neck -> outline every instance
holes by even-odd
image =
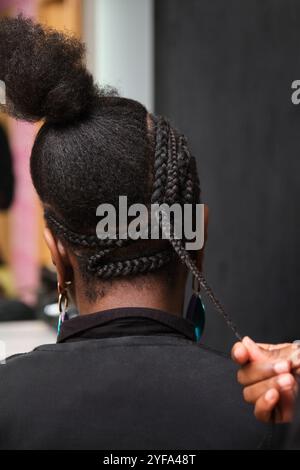
[[[102,289],[102,296],[100,293],[95,301],[91,301],[86,295],[84,289],[76,289],[76,303],[78,311],[81,315],[93,313],[116,308],[129,307],[140,307],[158,309],[178,316],[182,316],[183,310],[185,285],[171,287],[159,282],[154,282],[142,280],[134,284],[129,281],[122,281],[114,282],[106,288]]]

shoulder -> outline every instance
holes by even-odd
[[[111,395],[112,387],[121,389],[117,382],[123,383],[126,379],[126,390],[122,391],[121,399],[134,409],[142,392],[145,402],[159,410],[174,409],[178,410],[171,416],[174,423],[181,419],[185,422],[187,416],[192,417],[195,424],[193,445],[197,446],[198,435],[205,439],[206,434],[199,430],[207,430],[208,435],[213,431],[216,448],[220,447],[226,443],[226,448],[235,448],[242,445],[246,448],[255,448],[265,445],[266,429],[255,421],[251,408],[243,403],[241,389],[236,380],[236,367],[227,355],[202,345],[183,340],[159,338],[139,337],[77,342],[62,344],[44,345],[29,353],[12,356],[7,359],[6,364],[0,366],[0,403],[4,404],[0,409],[0,422],[3,427],[18,415],[20,423],[22,415],[24,423],[28,422],[28,417],[34,415],[38,416],[51,410],[56,411],[56,405],[64,395],[68,396],[68,403],[76,402],[78,409],[84,409],[85,402],[78,402],[77,389],[83,390],[82,384],[77,385],[78,377],[85,377],[84,384],[85,393],[98,397],[99,408],[102,413],[101,403],[105,403]]]
[[[21,384],[23,376],[31,369],[37,371],[36,367],[44,363],[49,361],[49,357],[51,353],[47,348],[48,344],[44,350],[42,345],[41,349],[37,348],[32,351],[24,353],[20,353],[9,356],[5,360],[0,363],[0,379],[4,377],[9,376],[12,378],[15,373]],[[1,379],[0,393],[2,388],[5,383]]]

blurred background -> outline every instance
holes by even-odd
[[[297,0],[172,0],[0,0],[0,15],[15,15],[21,12],[57,29],[66,30],[84,39],[87,46],[87,64],[99,83],[117,87],[122,95],[139,100],[152,111],[168,116],[176,127],[186,134],[198,162],[203,201],[210,207],[210,223],[205,265],[208,280],[243,334],[251,335],[254,339],[275,342],[292,340],[300,336],[299,256],[300,225],[299,218],[300,196],[300,108],[291,102],[292,82],[300,78],[300,56],[298,49],[300,34],[300,4]],[[15,121],[0,114],[0,341],[4,342],[7,355],[29,350],[39,344],[56,341],[55,326],[57,321],[56,279],[42,235],[43,217],[29,177],[29,154],[38,126]],[[207,304],[207,325],[203,340],[207,345],[228,351],[234,339],[221,318]]]

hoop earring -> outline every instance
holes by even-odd
[[[57,335],[61,334],[60,333],[62,323],[66,320],[68,320],[68,314],[67,312],[69,304],[69,299],[68,292],[67,288],[73,283],[71,281],[67,281],[63,288],[58,282],[58,297],[59,319],[57,329]]]
[[[200,284],[193,275],[193,292],[189,302],[188,308],[187,309],[186,318],[194,324],[196,341],[199,342],[203,333],[205,325],[205,309],[200,293]]]

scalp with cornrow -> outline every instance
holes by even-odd
[[[76,233],[69,229],[50,212],[46,210],[45,215],[49,225],[55,227],[56,231],[69,243],[80,247],[97,248],[98,252],[87,258],[87,270],[100,278],[107,280],[120,277],[134,276],[156,271],[174,260],[175,253],[181,262],[186,265],[224,319],[237,338],[241,338],[236,326],[214,294],[203,275],[198,269],[192,256],[184,247],[184,241],[176,239],[171,229],[170,243],[173,250],[168,249],[146,256],[140,256],[122,260],[106,261],[115,249],[124,247],[133,242],[128,239],[100,239],[95,235],[89,235]],[[200,202],[200,188],[195,159],[190,153],[186,139],[183,135],[179,135],[170,125],[166,119],[161,117],[154,117],[154,131],[155,135],[153,175],[153,190],[151,198],[151,204],[196,204]],[[162,215],[161,224],[163,230],[164,224]]]
[[[119,259],[111,260],[110,257],[119,248],[125,247],[135,242],[129,239],[99,239],[96,235],[79,233],[74,231],[67,227],[50,209],[45,209],[45,218],[49,227],[51,228],[68,243],[76,247],[83,248],[96,249],[97,253],[90,256],[81,255],[81,264],[86,257],[86,268],[89,273],[93,275],[106,280],[119,277],[130,276],[134,276],[156,271],[168,264],[176,258],[174,251],[171,246],[169,248],[147,255],[142,255],[129,259]],[[175,132],[165,118],[153,118],[155,123],[154,128],[154,169],[153,186],[151,202],[156,203],[160,203],[164,202],[170,204],[176,202],[181,203],[179,196],[179,185],[177,155],[177,143]],[[185,183],[184,178],[181,177],[182,189]]]
[[[154,126],[154,158],[153,170],[154,175],[149,178],[153,180],[151,203],[161,204],[165,203],[171,205],[175,203],[181,204],[198,202],[200,192],[197,171],[191,171],[192,160],[184,136],[180,135],[173,129],[165,118],[153,116]],[[79,248],[84,248],[97,250],[96,254],[89,256],[81,255],[81,259],[86,258],[86,267],[88,272],[100,278],[105,279],[143,274],[157,270],[174,260],[174,251],[171,246],[167,249],[148,255],[137,256],[131,259],[119,259],[111,260],[110,257],[118,248],[127,247],[135,242],[129,239],[99,239],[96,234],[88,234],[75,232],[68,227],[48,207],[45,211],[45,218],[49,227],[53,230],[69,244]]]

